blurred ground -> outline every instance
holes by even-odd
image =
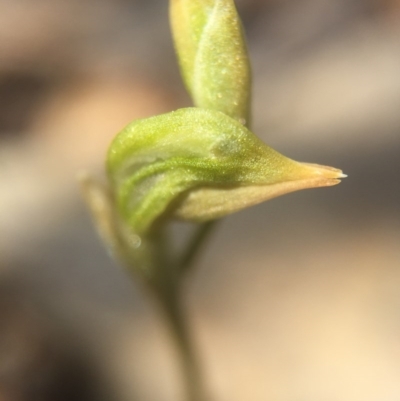
[[[221,223],[187,288],[188,309],[210,393],[213,401],[392,401],[400,399],[400,190],[398,175],[400,168],[400,4],[398,0],[239,0],[238,5],[245,25],[254,69],[254,131],[268,143],[292,158],[340,167],[350,176],[338,187],[291,194],[229,217]],[[166,1],[2,0],[0,8],[0,401],[105,399],[122,400],[180,400],[173,351],[156,310],[137,283],[132,284],[107,255],[96,236],[76,185],[76,172],[84,168],[101,175],[105,149],[112,138],[128,121],[188,105],[176,66],[168,26]]]

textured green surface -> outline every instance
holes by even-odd
[[[249,61],[240,21],[233,0],[171,0],[170,5],[171,22],[175,45],[184,81],[197,107],[177,110],[166,114],[132,122],[113,141],[109,150],[107,164],[114,200],[121,216],[135,234],[142,235],[149,231],[160,217],[176,217],[199,222],[215,219],[277,196],[300,189],[337,184],[341,175],[339,170],[299,163],[285,157],[263,143],[249,129],[250,89],[251,85]]]
[[[185,84],[194,101],[195,106],[220,111],[238,120],[244,125],[249,125],[250,114],[251,76],[248,56],[241,23],[232,0],[171,0],[170,5],[171,23],[175,46]]]
[[[149,229],[153,222],[167,210],[173,200],[182,194],[186,196],[189,190],[198,190],[202,188],[211,188],[218,189],[220,197],[235,188],[246,187],[260,187],[260,192],[266,186],[288,181],[294,181],[309,177],[312,169],[285,157],[263,143],[252,133],[237,121],[217,111],[194,108],[186,108],[162,115],[135,121],[126,127],[115,139],[111,145],[108,156],[108,173],[114,187],[118,208],[133,230],[139,235]],[[208,196],[204,194],[198,198],[195,208],[191,207],[190,211],[183,216],[193,220],[206,220],[211,218],[202,207],[208,208],[212,194]],[[233,211],[228,198],[225,209],[220,207],[218,217]],[[177,208],[182,208],[185,202],[184,196]],[[245,202],[236,210],[247,206]]]

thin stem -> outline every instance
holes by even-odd
[[[148,278],[149,287],[158,300],[170,329],[171,337],[174,342],[179,355],[183,380],[185,388],[186,401],[205,401],[199,370],[185,313],[183,305],[182,292],[182,276],[178,264],[173,262],[167,242],[165,227],[160,227],[152,236],[146,239],[151,242],[150,249],[154,250],[152,261],[154,263],[152,271],[153,275]]]
[[[202,224],[197,229],[192,239],[188,245],[179,263],[179,270],[184,274],[188,271],[193,264],[199,253],[216,224],[217,220],[211,220],[213,221],[206,222]]]
[[[171,334],[176,346],[176,348],[180,355],[180,363],[185,387],[186,401],[205,401],[203,386],[196,357],[194,350],[192,341],[185,314],[182,308],[181,291],[175,290],[165,294],[161,300],[161,304],[168,322]]]

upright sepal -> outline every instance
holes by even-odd
[[[129,125],[115,138],[110,147],[108,155],[108,171],[116,202],[122,218],[135,234],[142,235],[149,231],[154,223],[162,216],[174,216],[193,221],[204,221],[217,218],[283,194],[306,188],[335,185],[343,175],[340,170],[327,167],[296,162],[282,155],[263,143],[251,132],[237,121],[220,112],[197,108],[188,108],[150,118],[135,121]]]
[[[239,121],[244,125],[249,125],[251,88],[251,74],[247,50],[242,28],[233,0],[171,0],[170,5],[171,24],[175,46],[185,84],[196,106],[220,111]]]

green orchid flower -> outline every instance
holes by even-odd
[[[135,234],[145,234],[160,217],[173,216],[186,220],[200,222],[218,218],[283,194],[306,188],[335,185],[343,175],[340,170],[327,167],[296,162],[282,155],[265,144],[250,131],[236,120],[218,111],[196,108],[186,108],[162,115],[135,121],[129,125],[115,138],[110,147],[108,155],[108,174],[114,190],[116,202],[121,215]]]

